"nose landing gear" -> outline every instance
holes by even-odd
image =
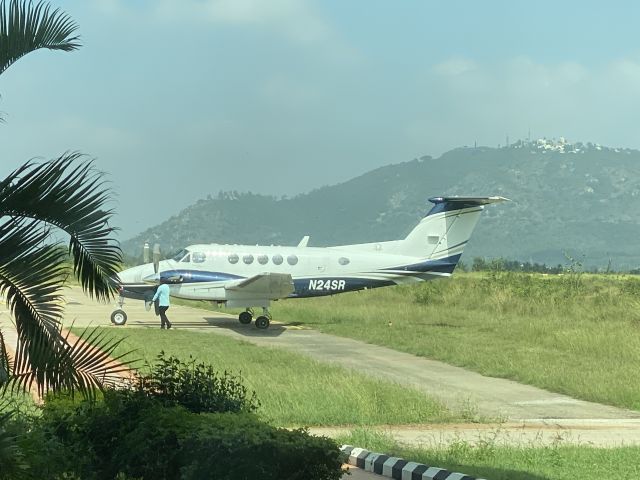
[[[121,326],[125,325],[127,320],[127,316],[125,311],[121,309],[115,309],[117,310],[113,311],[110,318],[112,323],[117,326]]]
[[[114,311],[112,313],[110,318],[112,323],[117,326],[122,326],[126,324],[127,319],[127,315],[122,308],[124,304],[124,296],[120,295],[117,302],[118,308]]]

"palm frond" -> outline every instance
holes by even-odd
[[[18,347],[15,355],[13,368],[10,372],[29,370],[33,371],[39,383],[44,383],[48,372],[55,368],[57,362],[56,353],[61,347],[61,338],[59,333],[62,310],[60,287],[67,272],[65,251],[54,244],[42,244],[49,236],[49,229],[42,229],[39,222],[14,219],[9,218],[0,224],[0,292],[6,299],[7,305],[13,316],[18,336]],[[3,341],[2,350],[6,349]]]
[[[40,1],[35,4],[26,0],[0,0],[0,75],[4,72],[9,66],[26,54],[38,49],[44,48],[54,50],[71,51],[80,47],[79,36],[72,36],[77,29],[77,24],[65,13],[58,9],[52,10],[47,3]]]
[[[45,371],[38,372],[17,366],[8,384],[9,388],[27,390],[35,383],[39,392],[50,391],[56,392],[65,391],[78,392],[89,399],[95,398],[95,392],[107,386],[114,386],[121,385],[124,381],[123,376],[128,376],[131,371],[131,364],[138,360],[128,358],[131,352],[127,352],[114,356],[115,351],[121,343],[123,339],[114,339],[107,336],[105,331],[95,328],[91,329],[87,328],[75,341],[71,342],[68,334],[64,337],[59,330],[60,343],[48,345],[49,351],[47,355],[49,368]],[[50,354],[51,350],[55,351],[55,355]]]
[[[62,298],[60,294],[60,286],[68,272],[66,264],[66,252],[56,244],[42,244],[49,236],[48,229],[43,230],[39,222],[14,219],[9,219],[0,224],[0,294],[6,297],[7,304],[13,316],[18,336],[18,344],[12,364],[7,361],[9,378],[5,385],[12,388],[29,389],[35,384],[41,393],[47,390],[75,390],[90,398],[99,387],[118,382],[120,373],[129,371],[128,361],[122,361],[124,354],[115,358],[111,357],[120,342],[111,340],[100,333],[87,331],[73,343],[61,333]],[[0,348],[6,350],[2,338]]]
[[[12,370],[12,365],[6,345],[5,338],[3,333],[0,329],[0,388],[8,382],[10,374]]]
[[[114,212],[104,209],[110,193],[102,179],[102,175],[93,168],[93,162],[84,160],[74,164],[83,157],[77,153],[69,153],[51,161],[40,164],[27,163],[16,170],[0,183],[0,216],[30,218],[56,226],[70,235],[69,250],[74,262],[74,274],[85,291],[99,300],[106,300],[114,296],[117,286],[113,279],[117,274],[122,260],[120,246],[111,238],[115,228],[109,226],[109,221]]]

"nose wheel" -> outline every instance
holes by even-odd
[[[120,294],[117,301],[118,308],[114,311],[112,313],[110,318],[112,323],[117,326],[121,326],[125,325],[127,320],[127,316],[123,308],[124,303],[125,299],[122,293],[124,289],[120,288]]]
[[[113,312],[112,313],[110,318],[112,323],[117,326],[121,326],[125,325],[127,320],[127,316],[124,310],[120,309],[118,309]]]

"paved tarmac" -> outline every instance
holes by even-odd
[[[224,335],[264,346],[286,348],[323,361],[333,362],[362,373],[419,389],[455,411],[472,411],[484,420],[482,424],[406,426],[379,427],[398,440],[413,445],[439,445],[461,440],[473,442],[489,440],[514,444],[569,442],[606,446],[626,444],[640,444],[640,412],[632,411],[579,400],[508,380],[487,377],[450,365],[350,339],[324,334],[294,325],[274,322],[268,330],[258,330],[252,325],[241,325],[235,317],[218,312],[174,305],[169,309],[169,316],[177,329],[195,330],[208,334]],[[87,298],[78,287],[66,291],[65,324],[103,326],[110,325],[109,317],[115,306],[96,303]],[[128,300],[124,307],[129,317],[126,327],[113,328],[159,328],[159,321],[152,312],[146,312],[142,302]],[[343,429],[312,429],[318,433],[339,434]],[[6,316],[0,311],[0,324],[4,328]]]

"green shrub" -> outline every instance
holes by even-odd
[[[251,413],[193,413],[181,406],[167,406],[156,399],[122,391],[106,391],[102,401],[96,404],[52,400],[45,406],[40,427],[58,440],[72,460],[66,464],[57,464],[56,469],[48,468],[49,478],[71,473],[88,480],[110,480],[120,475],[129,478],[154,479],[283,479],[340,479],[341,460],[337,444],[328,438],[314,437],[303,430],[278,429],[261,421]]]
[[[310,436],[305,430],[278,429],[259,420],[254,413],[258,405],[255,393],[249,394],[238,378],[226,373],[220,375],[210,366],[180,360],[160,354],[156,364],[150,367],[150,373],[139,377],[129,389],[108,389],[95,401],[63,395],[47,396],[40,418],[33,419],[24,440],[24,451],[36,478],[99,480],[126,479],[283,479],[337,479],[341,477],[341,462],[339,450],[335,442],[327,438]]]
[[[342,477],[341,467],[343,459],[334,441],[325,437],[314,437],[302,429],[294,430],[278,429],[257,421],[251,417],[242,415],[210,414],[206,420],[189,432],[181,441],[184,465],[181,469],[181,479],[188,480],[211,479],[247,480],[252,479],[274,480],[337,479]]]
[[[0,413],[0,480],[11,480],[25,477],[28,465],[25,461],[25,456],[23,451],[18,444],[18,440],[16,424],[13,420],[11,412]]]
[[[202,363],[196,363],[192,357],[188,363],[172,356],[166,358],[163,351],[158,356],[155,364],[149,366],[151,373],[137,377],[136,387],[139,392],[145,395],[159,400],[166,405],[180,405],[195,413],[210,412],[255,412],[259,405],[255,392],[249,393],[239,378],[225,371],[221,375],[210,365]]]

